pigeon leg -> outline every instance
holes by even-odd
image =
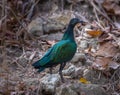
[[[60,76],[63,83],[64,83],[64,79],[62,73],[63,68],[65,67],[66,63],[62,63],[60,66],[59,73]]]

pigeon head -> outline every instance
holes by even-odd
[[[74,27],[78,24],[83,25],[85,25],[85,22],[77,18],[72,18],[70,21],[69,25],[72,27]]]

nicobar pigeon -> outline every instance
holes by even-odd
[[[60,78],[61,76],[61,81],[64,82],[64,77],[63,79],[62,71],[66,64],[66,62],[70,61],[73,57],[76,52],[77,48],[77,45],[74,38],[74,31],[73,31],[75,26],[79,24],[80,25],[84,25],[85,23],[85,22],[77,18],[72,18],[69,23],[67,28],[61,40],[58,42],[46,52],[42,58],[36,62],[31,65],[36,69],[38,69],[38,72],[40,72],[47,68],[50,68],[50,72],[52,75],[52,67],[56,66],[56,65],[60,64],[59,72]]]

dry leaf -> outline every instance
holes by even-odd
[[[116,3],[108,0],[109,1],[104,0],[106,1],[102,3],[104,4],[102,4],[106,11],[110,14],[120,15],[120,8],[119,4]]]
[[[113,69],[117,69],[120,65],[120,64],[115,63],[117,62],[112,62],[112,60],[109,65],[109,67]]]
[[[99,49],[95,54],[97,56],[111,57],[113,57],[120,51],[116,48],[118,47],[116,47],[110,42],[103,42],[102,44],[101,42]]]
[[[91,82],[89,81],[88,81],[84,78],[80,78],[80,80],[79,80],[81,83],[88,84]]]
[[[120,65],[113,61],[112,62],[112,58],[108,57],[97,57],[95,60],[95,61],[92,66],[94,68],[100,70],[106,70],[110,68],[115,69],[117,69]]]
[[[86,29],[87,34],[88,34],[92,37],[99,37],[103,32],[102,31],[98,29],[96,30]]]
[[[104,70],[108,68],[108,64],[112,61],[111,60],[110,58],[102,57],[97,57],[94,62],[92,66],[94,68],[100,70]]]

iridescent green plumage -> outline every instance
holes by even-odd
[[[70,22],[67,29],[64,34],[62,40],[57,43],[47,51],[47,53],[39,60],[33,64],[34,68],[38,69],[38,72],[40,72],[44,70],[46,68],[50,67],[50,68],[59,64],[60,64],[60,68],[59,71],[62,81],[65,81],[63,80],[62,71],[63,69],[66,64],[66,62],[70,61],[74,55],[76,51],[77,47],[76,43],[74,39],[74,35],[73,30],[76,24],[78,23],[82,23],[83,22],[76,18],[73,18]]]

